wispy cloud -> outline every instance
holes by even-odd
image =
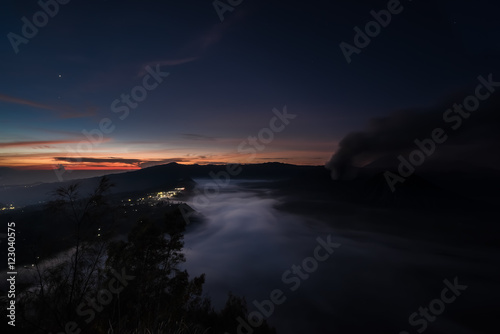
[[[14,104],[27,106],[38,109],[48,110],[54,112],[58,117],[63,118],[75,118],[86,117],[95,115],[98,109],[97,107],[90,107],[83,111],[76,111],[73,107],[67,106],[58,106],[41,103],[23,98],[15,97],[3,94],[0,94],[0,102],[2,102]]]
[[[142,160],[138,159],[133,159],[113,158],[115,157],[107,158],[95,158],[83,157],[79,158],[67,157],[54,157],[54,160],[59,161],[61,161],[73,163],[116,163],[134,165],[138,165],[143,162]]]
[[[53,160],[57,162],[64,162],[74,164],[83,164],[86,166],[91,166],[95,167],[100,166],[97,164],[106,165],[113,164],[117,164],[128,165],[136,167],[145,168],[175,162],[186,162],[188,163],[193,162],[189,159],[181,158],[172,158],[157,160],[140,159],[124,158],[113,157],[105,158],[97,158],[83,157],[79,158],[71,157],[54,157]],[[95,165],[88,165],[93,164]]]
[[[138,75],[142,77],[145,73],[144,68],[147,66],[155,66],[158,64],[161,66],[177,66],[195,61],[201,58],[209,48],[221,41],[225,33],[230,27],[243,18],[242,13],[245,11],[240,11],[240,15],[234,15],[223,23],[214,24],[208,29],[202,32],[197,36],[180,47],[176,53],[176,56],[155,61],[151,61],[142,65]]]
[[[204,135],[196,134],[184,133],[180,135],[183,136],[181,137],[188,140],[207,141],[216,141],[217,139],[218,138]]]
[[[145,69],[147,66],[154,67],[159,64],[161,67],[170,66],[176,66],[192,62],[198,59],[200,57],[185,57],[187,58],[169,59],[165,59],[161,60],[151,61],[142,65],[140,70],[138,74],[137,75],[138,77],[142,77],[147,73]]]
[[[175,66],[191,62],[196,60],[200,57],[187,57],[189,58],[175,59],[166,60],[162,60],[155,62],[154,63],[154,64],[158,64],[162,66]]]
[[[20,141],[14,142],[0,143],[0,148],[21,147],[42,147],[48,145],[69,144],[79,143],[81,141],[79,140],[54,140],[50,141]]]

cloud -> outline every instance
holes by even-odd
[[[189,140],[206,141],[216,141],[217,139],[218,138],[204,135],[196,134],[184,133],[180,135],[185,139]]]
[[[441,105],[427,110],[412,110],[395,113],[385,117],[372,119],[363,131],[349,133],[339,143],[339,148],[327,163],[325,167],[331,170],[333,179],[353,177],[353,166],[361,166],[379,159],[380,164],[385,164],[384,168],[395,168],[399,162],[396,156],[405,154],[417,148],[414,142],[417,139],[422,140],[431,137],[432,131],[437,128],[443,128],[449,139],[445,142],[436,146],[436,150],[429,160],[435,161],[434,165],[444,167],[455,161],[469,162],[479,166],[498,166],[499,158],[486,152],[497,152],[500,145],[500,136],[498,131],[500,102],[499,96],[492,96],[489,100],[482,102],[478,110],[471,114],[468,119],[463,119],[460,127],[454,130],[443,119],[444,112],[455,104],[462,103],[466,95],[460,94]]]
[[[187,58],[171,59],[166,59],[148,62],[148,63],[142,65],[140,70],[137,75],[138,77],[142,77],[147,74],[146,70],[144,69],[148,66],[154,68],[158,65],[162,66],[160,67],[167,66],[176,66],[192,62],[198,59],[200,57],[185,57]]]
[[[78,143],[81,141],[79,140],[55,140],[51,141],[20,141],[16,142],[0,143],[0,148],[19,147],[27,146],[40,148],[48,145],[67,144],[74,143]]]
[[[65,157],[54,157],[54,160],[59,161],[82,163],[117,163],[133,165],[138,165],[143,162],[142,160],[138,159],[132,159],[112,158],[114,157],[108,158],[95,158],[83,157],[79,158]]]
[[[187,43],[179,49],[177,57],[162,59],[154,61],[150,61],[142,65],[138,75],[140,78],[146,74],[145,68],[148,66],[153,67],[158,65],[163,66],[176,66],[192,62],[198,60],[208,48],[216,42],[220,40],[222,33],[221,28],[216,26],[201,35],[197,38]]]
[[[150,63],[151,65],[156,64],[154,65],[158,64],[161,66],[175,66],[191,62],[196,60],[200,57],[187,57],[189,58],[177,59],[165,60],[161,60],[156,62],[152,62]]]
[[[54,157],[53,160],[60,162],[75,163],[98,164],[122,164],[140,167],[140,168],[144,168],[176,162],[190,162],[192,161],[187,159],[181,158],[173,158],[158,160],[129,159],[123,158],[112,157],[106,158],[97,158],[83,157],[79,158],[69,157]],[[98,165],[91,165],[96,167],[100,165]]]
[[[15,97],[3,94],[0,94],[0,101],[8,103],[22,105],[32,107],[38,109],[42,109],[51,111],[57,114],[61,118],[77,118],[91,116],[95,115],[98,109],[97,107],[89,107],[84,112],[80,112],[71,107],[67,106],[57,106],[45,104],[33,101],[26,99]]]
[[[142,76],[147,73],[143,70],[147,66],[155,66],[159,64],[161,66],[177,66],[195,61],[201,58],[207,51],[211,47],[221,41],[226,31],[237,22],[241,21],[244,16],[244,10],[239,10],[237,15],[231,15],[231,17],[223,23],[218,23],[211,26],[211,27],[183,45],[179,49],[176,53],[177,55],[171,58],[168,58],[156,61],[151,61],[141,66],[141,70],[139,71],[138,76]]]

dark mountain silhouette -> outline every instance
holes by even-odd
[[[441,207],[462,202],[470,204],[472,200],[492,203],[498,196],[496,190],[500,185],[500,177],[498,172],[492,169],[486,170],[469,166],[464,170],[457,168],[446,170],[427,168],[419,169],[403,183],[396,185],[396,191],[392,192],[384,176],[385,171],[379,163],[375,162],[367,166],[356,170],[356,178],[349,180],[332,180],[329,171],[322,166],[301,166],[279,163],[240,165],[241,171],[229,179],[236,180],[249,180],[257,185],[259,181],[265,181],[269,187],[284,194],[288,192],[304,198],[332,199],[365,205],[388,207],[408,207],[431,208],[437,205]],[[213,182],[224,184],[228,175],[226,165],[182,165],[175,162],[134,171],[109,175],[110,181],[116,185],[112,190],[111,195],[159,191],[182,186],[191,191],[196,184],[195,179],[213,179]],[[52,191],[59,186],[73,184],[75,180],[58,183],[47,183],[29,187],[23,186],[0,190],[0,203],[14,203],[17,207],[48,200]],[[100,177],[80,180],[82,192],[88,192],[98,184]],[[478,183],[476,178],[488,176],[488,187],[484,187],[484,181]],[[274,181],[271,185],[268,181]]]
[[[123,173],[109,175],[110,181],[116,185],[112,190],[112,194],[152,191],[180,186],[192,187],[195,178],[210,178],[213,174],[224,182],[225,177],[219,175],[226,173],[226,165],[182,165],[175,163],[170,163],[165,165],[161,165]],[[308,171],[323,170],[323,167],[298,166],[278,163],[264,163],[266,164],[243,165],[240,174],[230,177],[234,179],[265,180],[287,179]],[[19,186],[0,189],[0,202],[13,203],[17,206],[24,206],[46,200],[56,187],[69,185],[78,181],[70,180],[65,182],[47,183],[30,186]],[[95,177],[79,180],[82,192],[87,192],[96,187],[101,177]]]

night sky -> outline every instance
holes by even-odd
[[[0,167],[27,169],[52,169],[61,164],[68,169],[135,169],[173,161],[181,163],[257,163],[274,161],[295,164],[324,165],[338,148],[338,144],[348,133],[364,128],[370,119],[401,110],[424,110],[439,105],[451,96],[474,89],[478,76],[491,74],[500,81],[500,49],[498,7],[493,1],[401,1],[399,14],[393,14],[390,23],[347,63],[339,44],[343,42],[354,45],[355,26],[362,28],[373,19],[369,11],[386,9],[389,1],[270,1],[246,0],[223,14],[222,23],[211,0],[155,1],[72,1],[59,5],[59,11],[39,28],[36,35],[13,47],[11,32],[22,38],[23,16],[33,23],[33,15],[42,9],[37,1],[3,0],[0,6],[0,29],[3,37],[0,47]],[[274,118],[273,108],[282,113],[285,106],[288,113],[296,116],[255,156],[241,153],[237,148],[250,136],[256,136]],[[170,75],[161,78],[159,85],[151,76],[147,84],[153,89],[127,113],[114,111],[127,104],[118,100],[137,86],[143,86],[146,74],[157,69]],[[79,143],[89,143],[82,131],[98,130],[103,122],[109,131],[84,150],[77,151]]]

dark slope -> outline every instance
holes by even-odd
[[[115,184],[111,192],[115,194],[129,192],[137,192],[169,188],[180,185],[193,184],[191,179],[202,178],[210,178],[212,174],[224,181],[227,166],[223,165],[182,165],[175,163],[169,164],[156,166],[134,171],[109,175],[111,182]],[[83,180],[41,184],[27,187],[23,186],[0,189],[0,203],[13,203],[17,206],[23,206],[48,200],[52,192],[58,187],[80,182],[82,192],[88,192],[96,187],[100,177],[96,177]],[[240,174],[230,177],[234,179],[268,180],[273,179],[285,179],[297,176],[303,173],[324,170],[323,167],[298,166],[278,163],[265,163],[267,164],[242,165]]]

